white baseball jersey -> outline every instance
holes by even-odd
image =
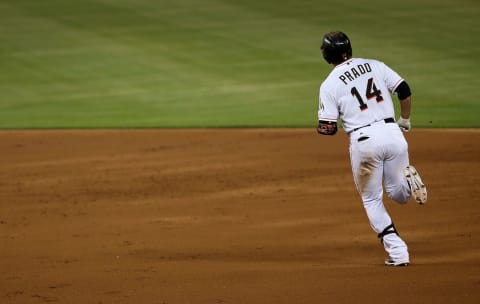
[[[377,60],[357,58],[351,58],[335,67],[322,84],[320,90],[318,120],[336,121],[340,118],[342,121],[344,130],[348,133],[357,128],[362,127],[387,118],[395,118],[394,111],[394,107],[391,96],[397,87],[403,80],[398,74],[383,63]]]

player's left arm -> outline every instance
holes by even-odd
[[[409,86],[405,80],[397,73],[389,67],[383,63],[379,62],[380,69],[381,69],[384,76],[385,83],[387,84],[388,90],[392,93],[397,94],[398,98],[400,102],[400,109],[401,111],[400,116],[397,122],[402,131],[407,132],[411,129],[410,117],[411,107],[411,91]]]
[[[396,87],[395,92],[398,97],[400,104],[400,108],[401,112],[399,120],[397,122],[400,127],[404,132],[408,132],[411,128],[410,118],[411,108],[411,91],[406,81],[403,81]]]

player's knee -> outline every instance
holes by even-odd
[[[387,196],[394,201],[401,204],[405,204],[408,202],[410,195],[408,191],[408,189],[404,189],[403,187],[399,186],[398,187],[394,187],[386,188]]]

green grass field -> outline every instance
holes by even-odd
[[[412,117],[414,127],[480,127],[479,61],[480,47],[480,3],[476,0],[408,0],[400,1],[362,0],[355,1],[311,0],[93,0],[2,0],[0,6],[0,128],[158,127],[311,127],[317,124],[318,88],[330,69],[321,56],[319,46],[324,32],[337,29],[345,31],[351,38],[355,56],[376,58],[385,62],[406,78],[412,88],[414,107]]]

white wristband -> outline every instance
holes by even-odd
[[[400,116],[400,117],[397,122],[397,123],[402,130],[404,132],[408,132],[411,128],[410,118],[406,119]]]

